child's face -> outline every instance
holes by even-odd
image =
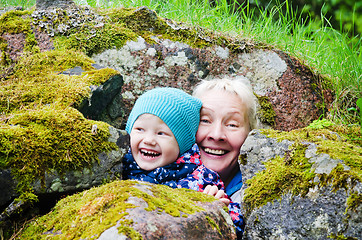
[[[240,153],[240,148],[247,137],[250,130],[246,106],[236,94],[231,94],[223,91],[211,90],[202,94],[200,98],[203,104],[200,116],[200,124],[196,136],[196,141],[199,147],[200,147],[201,159],[205,166],[219,173],[222,178],[229,176],[238,164],[238,157]]]
[[[139,167],[145,170],[150,170],[167,165],[173,162],[178,158],[179,152],[179,147],[177,141],[169,127],[157,116],[150,114],[141,114],[135,122],[130,134],[130,139],[132,154]]]

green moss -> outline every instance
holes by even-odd
[[[49,104],[56,102],[64,106],[75,105],[90,94],[89,85],[97,83],[101,83],[105,81],[107,77],[117,74],[116,71],[103,69],[96,71],[91,65],[94,61],[79,52],[69,51],[49,51],[40,53],[24,56],[15,67],[15,72],[9,79],[1,82],[0,101],[0,113],[9,113],[15,111],[21,107],[23,109],[33,109],[40,105]],[[85,74],[81,76],[70,76],[59,73],[67,69],[75,67],[79,66],[86,70],[90,70],[89,75]]]
[[[349,186],[354,186],[358,180],[359,182],[360,180],[358,173],[349,170],[345,170],[343,166],[339,163],[331,172],[329,175],[323,174],[319,176],[321,181],[319,185],[322,186],[326,186],[327,184],[331,184],[332,188],[333,191],[337,191],[337,190],[342,188],[346,190],[349,190]]]
[[[341,159],[347,166],[351,167],[351,172],[355,173],[360,182],[362,178],[362,135],[360,131],[360,127],[356,126],[329,125],[321,129],[313,129],[307,128],[295,130],[288,132],[282,132],[270,130],[262,130],[262,132],[270,137],[275,138],[281,141],[285,139],[292,141],[300,142],[304,141],[316,143],[317,145],[317,153],[325,153],[334,159]]]
[[[8,55],[6,51],[7,49],[7,45],[8,47],[6,40],[0,37],[0,54],[1,52],[0,59],[0,67],[1,67],[0,69],[3,68],[11,63],[11,60]]]
[[[219,227],[215,222],[213,219],[208,216],[206,216],[206,218],[208,222],[211,226],[212,228],[217,230],[218,231],[221,236],[222,234]]]
[[[75,170],[91,166],[98,158],[97,153],[114,149],[115,145],[108,142],[109,131],[107,123],[92,121],[84,118],[82,114],[71,106],[78,106],[84,98],[89,97],[90,91],[89,86],[103,83],[118,72],[111,69],[104,69],[96,70],[90,65],[94,62],[82,53],[68,50],[66,51],[50,51],[33,54],[26,54],[17,64],[13,75],[1,82],[0,101],[0,112],[1,116],[0,127],[0,165],[2,169],[11,168],[12,173],[19,182],[17,189],[22,200],[34,200],[30,184],[39,179],[44,180],[44,176],[47,171],[55,170],[61,174],[68,170]],[[80,66],[86,71],[80,76],[70,76],[58,73],[76,66]],[[91,129],[95,123],[98,127],[97,134],[93,135]]]
[[[34,32],[33,34],[32,32],[30,33],[26,36],[25,43],[26,43],[24,47],[24,52],[28,52],[39,53],[40,51],[39,47],[36,45],[38,44],[35,38]]]
[[[335,125],[334,124],[334,123],[326,119],[320,119],[322,120],[317,119],[319,120],[314,120],[312,123],[307,126],[307,128],[314,129],[321,129]]]
[[[158,211],[167,213],[172,215],[172,211],[166,210],[169,208],[176,209],[185,213],[190,214],[203,210],[202,208],[195,206],[195,201],[206,202],[215,201],[215,198],[198,192],[184,189],[173,189],[163,185],[155,185],[149,184],[152,194],[146,193],[135,187],[136,181],[114,181],[114,182],[73,195],[60,200],[51,212],[31,222],[25,228],[19,235],[19,239],[26,239],[30,237],[33,239],[47,239],[54,234],[55,239],[95,239],[104,231],[113,226],[119,221],[118,230],[132,239],[142,239],[140,234],[131,227],[133,221],[123,218],[128,214],[125,210],[137,207],[132,204],[127,202],[130,196],[136,197],[144,200],[148,205],[147,211]],[[47,231],[49,234],[42,234]]]
[[[133,224],[133,220],[127,220],[120,221],[120,226],[118,228],[119,233],[122,233],[131,239],[138,240],[142,240],[143,238],[141,234],[134,230],[131,226]]]
[[[160,36],[166,39],[169,39],[173,41],[178,41],[186,43],[195,48],[203,48],[214,45],[226,46],[233,52],[237,52],[248,47],[243,42],[224,35],[218,34],[212,31],[199,27],[191,26],[181,23],[172,22],[175,27],[173,28],[165,22],[170,20],[166,20],[161,18],[144,8],[143,9],[129,8],[115,8],[113,9],[102,10],[101,14],[110,18],[112,23],[123,24],[128,28],[144,38],[148,42],[152,44],[151,36]]]
[[[104,68],[97,70],[93,70],[85,72],[81,75],[83,75],[82,78],[86,78],[89,83],[93,85],[100,85],[104,83],[112,77],[119,74],[119,72],[113,69],[109,68]]]
[[[129,29],[124,27],[120,24],[105,24],[105,26],[101,28],[94,30],[94,28],[87,27],[76,32],[68,36],[64,36],[62,35],[55,37],[54,42],[55,48],[61,50],[68,49],[72,49],[76,51],[80,51],[84,53],[89,56],[98,53],[107,49],[117,48],[121,48],[126,42],[130,40],[134,40],[137,38],[137,34]]]
[[[15,33],[29,33],[31,29],[30,27],[31,19],[29,15],[31,14],[31,11],[21,11],[15,10],[17,11],[9,11],[5,13],[0,16],[0,36],[4,33],[14,34]]]
[[[354,136],[360,136],[360,128],[353,129],[335,125],[327,125],[322,128],[307,128],[284,132],[268,129],[261,130],[261,132],[269,137],[274,138],[280,141],[285,139],[295,142],[283,158],[278,156],[264,163],[266,169],[258,173],[252,178],[247,181],[248,187],[245,192],[244,201],[249,211],[281,197],[285,193],[290,192],[294,195],[299,195],[303,196],[308,193],[309,189],[318,184],[320,188],[330,184],[334,191],[341,189],[350,190],[357,181],[361,182],[362,157],[362,149],[359,141],[355,141],[349,137]],[[315,175],[313,171],[312,165],[305,156],[305,152],[306,146],[303,142],[312,142],[317,144],[317,153],[325,153],[330,155],[334,159],[341,159],[350,169],[345,169],[340,163],[332,170],[330,174],[318,174],[319,182],[313,182]],[[360,200],[354,195],[349,200],[354,209],[360,204]]]
[[[357,207],[361,205],[362,201],[362,194],[355,192],[354,192],[348,197],[347,202],[346,214],[348,210],[355,211],[357,210]]]
[[[102,14],[110,18],[112,23],[116,23],[123,24],[133,31],[137,32],[154,31],[159,31],[165,28],[166,25],[163,20],[156,15],[149,11],[145,8],[141,9],[131,8],[114,8],[112,9],[103,10]]]
[[[0,128],[1,137],[0,158],[1,166],[5,168],[11,168],[13,176],[19,181],[18,188],[19,193],[23,193],[31,190],[30,184],[37,179],[44,180],[46,171],[55,170],[61,174],[68,170],[75,170],[92,165],[97,158],[98,153],[104,151],[109,151],[117,146],[107,141],[109,135],[108,124],[101,122],[97,122],[85,119],[81,113],[72,108],[63,108],[58,105],[48,105],[37,109],[13,115],[7,124],[2,124]],[[91,128],[95,123],[98,127],[97,134],[92,134]]]
[[[332,234],[329,236],[327,237],[331,239],[342,240],[358,240],[358,238],[350,237],[345,237],[345,236],[341,234],[335,235],[336,234]]]
[[[259,117],[262,122],[274,127],[276,114],[271,103],[270,102],[268,97],[264,96],[260,96],[256,94],[254,95],[257,97],[260,107],[259,111],[258,109],[258,115],[261,117]]]
[[[30,51],[37,52],[40,50],[37,46],[37,42],[31,28],[31,19],[30,17],[31,11],[8,11],[0,16],[0,47],[1,53],[0,66],[4,67],[9,65],[13,62],[8,55],[8,46],[6,40],[1,36],[6,33],[7,34],[24,34],[25,36],[24,51]]]
[[[275,199],[278,199],[283,193],[291,192],[295,195],[301,194],[303,196],[307,193],[309,188],[316,185],[310,182],[314,177],[314,173],[310,171],[311,165],[308,160],[304,155],[305,150],[305,146],[301,144],[294,144],[289,152],[288,151],[285,158],[277,157],[265,163],[265,170],[259,172],[252,178],[246,181],[249,187],[245,191],[244,201],[248,211],[261,206]]]

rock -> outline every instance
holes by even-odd
[[[115,181],[105,185],[82,192],[65,198],[58,202],[52,211],[46,215],[31,222],[20,232],[19,239],[34,238],[41,236],[51,237],[55,236],[76,239],[87,239],[91,237],[95,239],[201,239],[235,239],[234,227],[230,216],[224,209],[224,204],[218,201],[213,197],[195,191],[182,189],[173,189],[163,185],[156,185],[133,181]]]
[[[269,105],[260,103],[259,116],[262,128],[267,127],[282,130],[290,130],[306,126],[322,114],[327,112],[333,100],[333,93],[328,89],[322,89],[317,81],[319,77],[298,60],[279,51],[256,47],[251,43],[216,34],[200,28],[195,28],[159,18],[155,12],[145,7],[117,13],[112,12],[107,16],[102,15],[86,7],[63,10],[57,7],[52,10],[44,8],[34,11],[31,16],[32,22],[35,27],[28,31],[33,31],[40,49],[44,51],[54,49],[53,39],[60,36],[66,36],[67,40],[63,44],[70,44],[69,48],[76,49],[83,51],[94,59],[98,65],[112,68],[120,72],[124,79],[121,97],[112,102],[112,116],[105,114],[100,119],[94,118],[108,123],[117,128],[124,128],[127,117],[134,102],[141,93],[155,86],[169,86],[181,88],[189,92],[200,80],[226,76],[241,79],[251,85],[258,97],[262,97]],[[21,54],[26,44],[23,32],[9,34],[4,32],[4,37],[8,46],[9,57],[15,62]],[[142,31],[150,32],[150,40],[146,41],[141,35]],[[119,22],[126,25],[127,33],[118,27]],[[176,35],[178,40],[168,39],[170,35]],[[193,43],[200,42],[201,47]],[[121,107],[122,111],[113,111]],[[58,6],[56,0],[53,6]],[[188,39],[197,39],[192,42]]]
[[[70,7],[74,7],[75,5],[75,3],[71,0],[36,0],[36,9],[41,10],[58,8],[62,8],[65,9]]]
[[[112,127],[109,127],[110,134],[109,141],[118,144],[118,149],[107,152],[102,152],[98,154],[98,161],[94,161],[91,167],[85,167],[80,170],[69,170],[64,173],[60,173],[52,169],[45,174],[44,184],[39,178],[32,184],[32,188],[35,194],[43,197],[70,193],[71,192],[78,192],[92,187],[101,185],[104,182],[120,178],[120,174],[122,167],[122,158],[128,150],[128,134],[124,131],[118,130]],[[19,195],[16,190],[16,187],[18,183],[11,174],[9,169],[0,170],[0,180],[2,191],[0,202],[0,206],[4,206]],[[0,219],[4,221],[11,217],[23,205],[19,205],[12,203],[5,209],[6,215],[4,214],[0,215]]]
[[[362,219],[359,213],[362,209],[361,205],[354,211],[348,211],[345,213],[346,208],[345,203],[347,196],[344,189],[333,192],[331,187],[325,187],[321,189],[317,187],[313,193],[314,197],[308,196],[307,197],[293,196],[289,193],[282,196],[281,200],[275,200],[262,207],[255,210],[248,216],[248,222],[243,239],[248,239],[252,240],[259,239],[303,239],[307,240],[318,239],[328,239],[331,235],[349,237],[352,239],[361,239],[362,233],[361,227]],[[359,188],[362,186],[359,183]]]
[[[122,113],[122,105],[117,103],[121,94],[121,90],[123,85],[123,78],[119,75],[115,75],[108,80],[103,84],[99,86],[92,86],[91,91],[92,89],[91,96],[87,99],[85,99],[79,108],[79,111],[86,117],[91,119],[100,120],[102,119],[102,115],[105,111],[107,116],[111,116],[112,120],[119,116],[121,113],[118,114],[113,112],[112,105],[117,104],[118,111]]]
[[[286,63],[283,53],[267,50],[252,50],[248,53],[232,53],[227,47],[213,46],[202,49],[194,48],[187,44],[176,42],[155,37],[152,45],[147,43],[141,36],[134,41],[129,41],[121,49],[110,49],[92,56],[97,64],[109,67],[117,70],[123,75],[125,80],[120,107],[126,108],[122,116],[109,123],[118,127],[120,122],[123,128],[134,101],[145,91],[155,86],[170,86],[180,88],[190,92],[196,83],[204,79],[209,79],[227,76],[240,79],[250,85],[257,94],[266,98],[271,104],[271,111],[275,111],[273,119],[268,119],[266,110],[260,109],[258,114],[263,127],[272,127],[276,129],[289,130],[300,127],[304,127],[308,123],[319,117],[321,110],[315,107],[321,96],[317,96],[318,92],[312,91],[313,74],[309,71],[305,71],[306,76],[295,75],[294,70]],[[296,61],[293,65],[303,66]],[[290,82],[291,74],[294,80]],[[293,97],[288,96],[293,93]]]
[[[329,137],[324,130],[322,134],[316,130],[305,130],[296,132],[291,132],[290,135],[302,136],[308,131],[311,136],[316,134],[316,138],[312,137],[299,140],[291,140],[287,132],[283,135],[274,134],[278,139],[269,137],[266,131],[263,135],[258,129],[251,132],[241,149],[243,160],[241,164],[241,170],[243,178],[242,196],[243,202],[243,207],[247,221],[243,239],[327,239],[332,236],[353,239],[361,239],[362,233],[361,201],[361,195],[362,185],[358,177],[358,168],[352,168],[353,164],[347,155],[344,159],[349,161],[349,166],[342,159],[334,159],[329,155],[334,153],[330,150],[328,155],[319,149],[324,149],[316,139],[321,139],[318,135],[324,135],[326,141],[338,141],[332,144],[337,152],[342,151],[346,148],[345,141],[334,137],[335,133],[331,131]],[[301,171],[310,172],[305,175],[289,169],[295,169],[304,163],[306,168],[301,168]],[[265,191],[264,197],[254,198],[258,201],[255,205],[250,196],[254,194],[256,196]],[[281,164],[277,169],[272,167]],[[302,141],[302,145],[298,145],[298,141]],[[310,174],[304,181],[302,176],[308,176]],[[297,188],[292,187],[296,182]],[[361,159],[360,155],[354,159]],[[305,157],[305,161],[299,160]]]

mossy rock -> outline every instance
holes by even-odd
[[[2,172],[10,169],[16,185],[15,194],[11,197],[20,197],[19,201],[31,201],[36,200],[36,195],[39,191],[34,192],[33,185],[40,181],[45,188],[46,176],[54,173],[62,177],[69,171],[81,171],[86,168],[90,169],[100,161],[98,154],[103,153],[110,153],[114,150],[120,151],[114,141],[109,141],[110,135],[110,126],[106,123],[85,118],[76,108],[92,96],[91,86],[99,87],[118,76],[119,84],[123,84],[122,78],[117,71],[107,68],[98,69],[94,67],[94,61],[83,53],[75,49],[41,49],[39,39],[40,34],[32,25],[34,20],[31,15],[32,11],[9,11],[0,16],[0,37],[2,45],[1,52],[1,69],[6,71],[1,75],[0,96],[0,168]],[[74,67],[80,67],[84,71],[79,75],[62,74],[63,72]],[[11,40],[19,34],[25,35],[22,42],[21,37],[18,43]],[[46,41],[52,41],[48,37]]]
[[[282,236],[286,238],[321,239],[333,238],[337,236],[349,237],[347,239],[358,239],[361,234],[361,220],[359,213],[362,208],[361,204],[362,188],[362,141],[361,128],[357,126],[339,126],[324,120],[311,124],[309,127],[288,132],[283,132],[269,129],[252,132],[242,147],[242,151],[244,155],[241,167],[244,182],[243,189],[243,203],[248,221],[245,234],[245,239],[252,239],[256,236],[271,238]]]
[[[126,180],[128,181],[116,181],[69,196],[59,201],[49,213],[28,223],[14,239],[46,239],[50,238],[61,239],[114,239],[127,237],[133,239],[235,239],[235,233],[231,218],[224,209],[223,205],[212,196],[186,189],[173,189],[163,185],[158,185]]]

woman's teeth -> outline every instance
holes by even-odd
[[[226,153],[226,151],[224,150],[219,150],[207,148],[204,148],[204,151],[209,154],[220,155],[222,155]]]

